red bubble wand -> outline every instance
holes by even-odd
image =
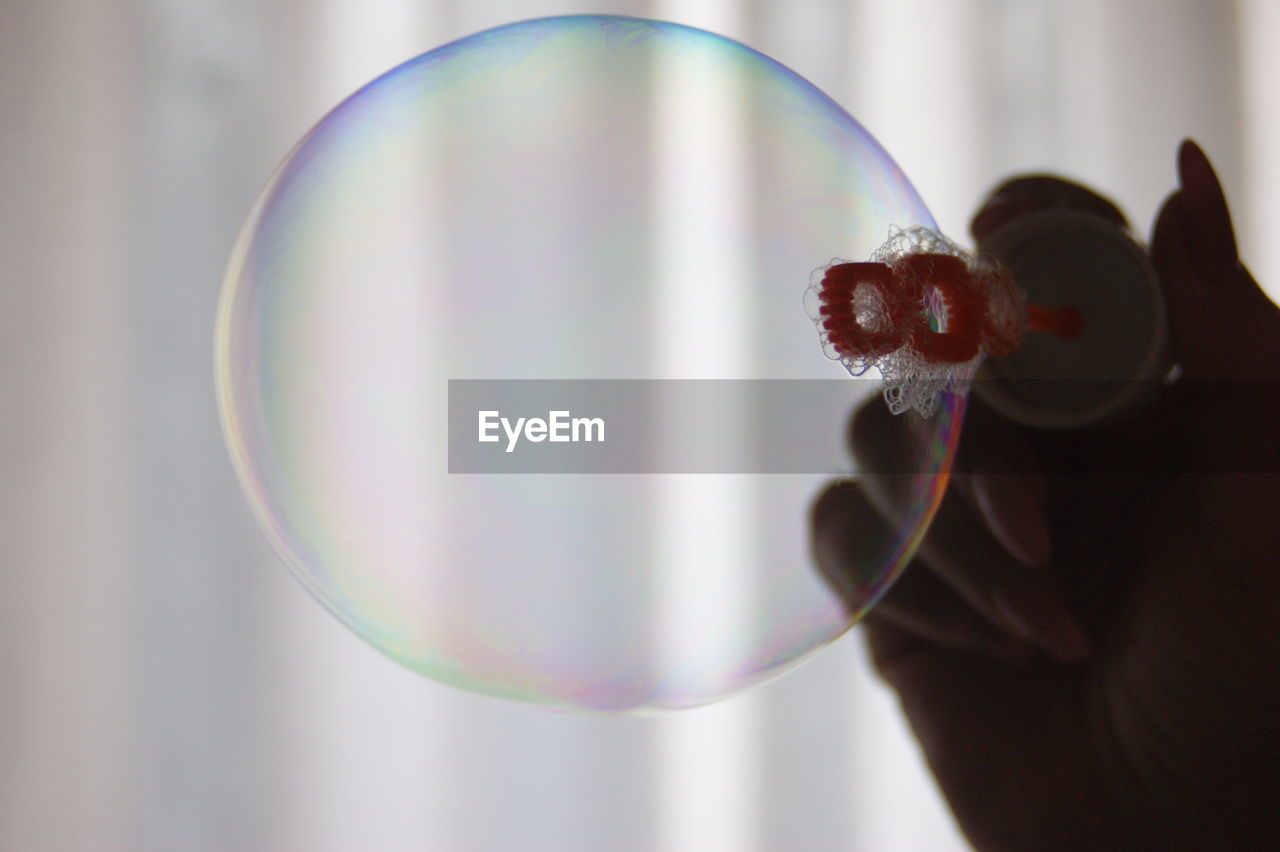
[[[967,382],[982,357],[1006,355],[1018,349],[1027,331],[1049,333],[1067,341],[1078,337],[1084,327],[1081,314],[1074,307],[1028,304],[1009,272],[988,256],[973,258],[961,248],[927,227],[893,231],[888,242],[867,262],[835,261],[815,273],[815,284],[809,289],[817,295],[816,323],[828,354],[857,376],[876,366],[886,381],[886,398],[896,414],[913,407],[927,416],[936,408],[938,393]]]

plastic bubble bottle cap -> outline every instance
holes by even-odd
[[[1121,227],[1095,215],[1073,209],[1057,208],[1018,217],[979,240],[978,251],[998,258],[1033,304],[1073,307],[1084,321],[1079,336],[1070,341],[1048,334],[1028,335],[1020,349],[1006,356],[987,359],[980,368],[974,390],[989,407],[1022,424],[1045,429],[1067,429],[1097,425],[1122,417],[1151,396],[1171,370],[1162,287],[1144,250]]]

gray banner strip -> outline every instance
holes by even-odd
[[[825,380],[451,380],[448,384],[448,466],[453,474],[642,474],[667,473],[844,475],[855,471],[846,440],[851,412],[861,404],[883,405],[877,379]],[[968,427],[955,468],[959,474],[984,472],[1078,474],[1280,473],[1280,438],[1249,446],[1199,434],[1218,416],[1226,436],[1233,422],[1232,409],[1273,410],[1280,405],[1280,382],[1183,382],[1153,389],[1151,405],[1124,420],[1088,430],[1065,432],[1022,430],[1031,453],[1004,453],[999,446],[980,446],[984,429]],[[885,474],[927,473],[937,457],[936,447],[925,451],[858,459],[857,468]],[[909,444],[935,443],[940,425],[923,422],[914,413],[895,418],[884,415],[892,428],[910,429]],[[1048,387],[1036,391],[1054,399],[1108,393],[1107,381]]]
[[[536,380],[450,380],[449,385],[449,469],[450,473],[846,473],[853,468],[845,449],[845,428],[853,406],[878,390],[878,383],[864,381],[606,380],[550,381]]]

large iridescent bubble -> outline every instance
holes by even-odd
[[[902,529],[858,543],[860,571],[853,596],[837,594],[810,565],[808,507],[826,474],[450,474],[446,447],[449,379],[835,379],[844,370],[824,357],[801,300],[811,272],[836,257],[867,257],[895,227],[932,223],[924,204],[883,148],[841,108],[794,72],[734,41],[683,26],[629,18],[579,16],[514,23],[446,45],[390,71],[345,100],[310,131],[271,178],[246,223],[229,265],[216,330],[217,391],[231,453],[253,509],[278,551],[307,588],[358,635],[413,670],[453,685],[514,699],[607,711],[680,708],[711,701],[780,673],[844,632],[898,573],[927,525],[944,487],[964,401],[949,396],[934,420],[935,451],[914,485],[915,501]],[[839,470],[844,425],[838,413],[818,425]],[[728,417],[712,426],[728,442],[751,419]],[[849,408],[875,386],[847,380]]]

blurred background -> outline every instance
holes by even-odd
[[[474,696],[428,682],[384,658],[322,611],[275,558],[238,490],[217,424],[210,363],[213,313],[223,267],[235,235],[261,185],[292,144],[336,101],[395,64],[456,37],[521,18],[589,11],[658,17],[715,30],[757,48],[808,77],[868,127],[904,167],[945,231],[961,240],[980,197],[1003,176],[1026,169],[1063,172],[1117,199],[1141,236],[1174,180],[1174,152],[1181,137],[1195,136],[1218,166],[1238,221],[1244,256],[1264,285],[1280,282],[1280,246],[1266,231],[1280,215],[1280,122],[1272,108],[1280,72],[1280,4],[1270,0],[653,0],[470,0],[7,0],[0,7],[0,465],[0,848],[18,850],[697,850],[701,852],[964,849],[889,695],[868,670],[856,631],[790,675],[718,705],[660,718],[588,718]]]

